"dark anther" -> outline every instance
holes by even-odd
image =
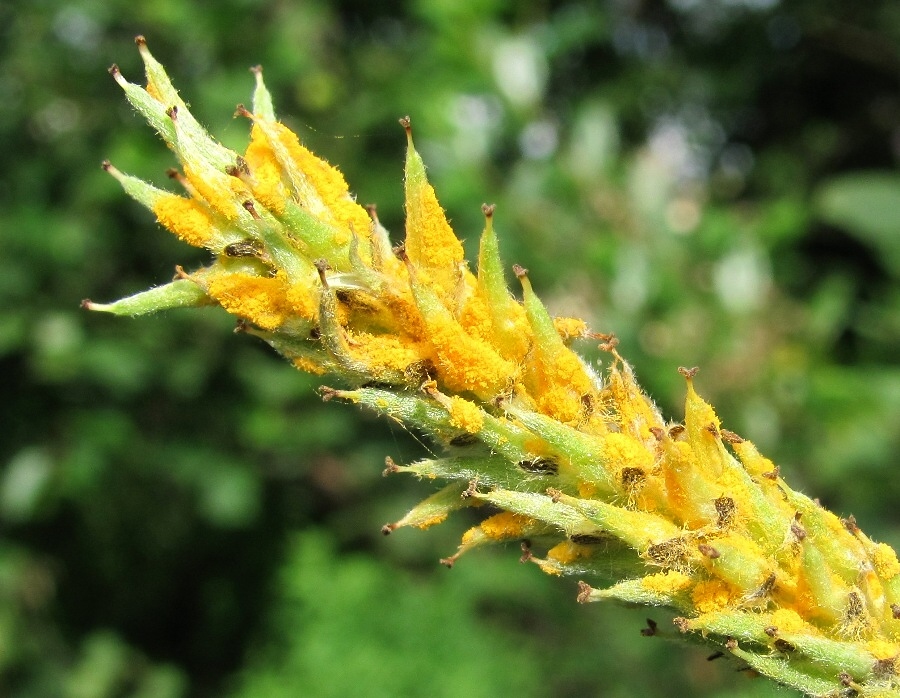
[[[849,619],[859,618],[861,616],[866,612],[860,594],[854,590],[848,593],[848,602],[845,611],[845,616]]]
[[[544,475],[557,475],[559,468],[558,462],[551,458],[535,457],[535,458],[523,460],[517,464],[519,468],[529,473]]]
[[[662,428],[658,427],[650,427],[649,431],[654,437],[659,442],[663,441],[665,436],[665,432]]]
[[[463,447],[472,445],[478,442],[478,437],[474,434],[466,433],[462,433],[450,439],[449,444],[456,447]]]
[[[793,652],[797,649],[793,644],[787,641],[782,638],[778,638],[773,642],[773,646],[778,650],[783,653],[788,653]]]
[[[236,322],[233,332],[237,334],[248,332],[249,324],[244,318],[239,318]]]
[[[257,241],[250,238],[244,240],[226,245],[222,252],[229,257],[257,257],[261,255],[263,251],[261,244]]]
[[[177,105],[174,105],[169,108],[165,112],[173,122],[177,119],[178,109]]]
[[[719,432],[718,427],[712,422],[705,426],[705,430],[712,434],[715,437],[719,438]]]
[[[251,215],[255,220],[260,220],[261,217],[256,210],[254,204],[252,200],[246,200],[241,204]]]
[[[656,635],[657,633],[658,624],[653,620],[647,617],[646,622],[648,626],[640,630],[641,635],[645,637],[650,637]]]
[[[765,634],[773,638],[777,636],[778,630],[776,626],[768,626],[764,628]]]
[[[736,639],[732,637],[727,638],[725,646],[730,652],[738,648],[738,644]]]
[[[548,495],[553,503],[558,503],[562,495],[563,494],[561,490],[554,488],[548,488],[546,491],[547,497]]]
[[[482,209],[483,215],[487,218],[491,218],[495,212],[496,206],[495,204],[486,204],[486,203],[482,205]]]
[[[705,544],[699,544],[698,549],[703,555],[711,559],[715,559],[719,558],[721,554],[717,549],[712,546]]]
[[[629,491],[634,491],[641,487],[644,483],[646,479],[646,474],[643,469],[636,467],[624,467],[620,473],[620,477],[623,488]]]
[[[573,534],[569,536],[571,542],[581,545],[596,545],[605,542],[609,537],[601,531],[594,533],[583,533]]]
[[[452,569],[458,556],[454,555],[449,557],[440,559],[440,564],[448,568],[448,569]]]
[[[381,529],[381,533],[386,536],[390,535],[394,531],[396,527],[394,524],[385,524]]]
[[[699,372],[699,367],[685,368],[687,367],[679,367],[678,372],[687,379],[691,379]]]
[[[390,456],[385,458],[385,468],[381,474],[385,477],[393,473],[399,472],[400,468],[393,460]]]
[[[592,587],[583,581],[578,581],[578,589],[577,602],[581,604],[588,603],[590,600],[592,591]]]
[[[108,68],[108,72],[112,75],[114,76],[121,73],[120,69],[118,65],[114,63]]]
[[[733,522],[736,506],[734,500],[726,496],[715,499],[714,502],[718,517],[717,524],[720,528],[726,528]]]
[[[135,36],[134,41],[139,47],[146,46],[146,40],[144,36],[142,35],[139,35]]]
[[[806,532],[800,524],[796,521],[791,523],[790,529],[792,534],[798,542],[803,541],[807,535]]]
[[[400,124],[408,134],[412,133],[411,132],[411,120],[408,115],[400,118],[399,121]]]
[[[514,264],[512,268],[514,273],[517,278],[523,278],[528,274],[528,270],[518,264]]]
[[[876,660],[873,666],[873,674],[876,678],[883,679],[888,679],[896,674],[894,657]]]
[[[254,65],[249,68],[249,71],[256,75],[258,75],[262,73],[262,66],[260,65]]]
[[[892,617],[895,619],[900,619],[900,604],[891,604]]]
[[[735,444],[743,443],[745,440],[737,434],[731,431],[725,429],[721,429],[719,433],[721,437],[724,441],[728,443]]]
[[[336,389],[326,386],[320,386],[318,391],[323,401],[327,402],[336,397],[338,393]]]
[[[840,672],[839,677],[840,681],[843,686],[849,686],[854,682],[850,674],[846,672]]]
[[[109,171],[111,169],[112,165],[110,161],[108,160],[103,160],[101,164],[101,168],[105,171]]]
[[[244,104],[240,103],[236,105],[234,115],[236,117],[252,118],[252,113],[246,108]]]
[[[761,476],[767,479],[773,480],[777,480],[780,475],[780,466],[775,466],[774,470],[767,472],[761,473]]]
[[[519,561],[524,564],[528,562],[532,559],[533,555],[531,548],[531,543],[527,540],[523,540],[520,545],[521,550],[522,554]]]
[[[326,271],[330,270],[331,267],[329,265],[324,259],[319,259],[314,261],[314,265],[318,271],[320,279],[323,285],[327,288],[328,286],[326,276]]]
[[[847,531],[854,535],[858,535],[860,531],[859,527],[854,516],[852,515],[840,520]]]
[[[408,255],[406,249],[405,244],[401,243],[392,248],[393,253],[400,261],[407,262],[409,261]]]
[[[668,434],[670,438],[675,439],[680,435],[684,433],[686,429],[683,425],[677,424],[669,428]]]
[[[476,477],[470,481],[467,488],[460,496],[465,499],[477,494],[478,478]]]

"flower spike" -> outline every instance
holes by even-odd
[[[443,452],[406,466],[388,460],[385,474],[404,473],[442,485],[402,518],[383,527],[384,534],[408,526],[427,529],[463,508],[487,511],[444,562],[449,567],[478,547],[522,540],[523,559],[549,574],[578,576],[580,603],[604,600],[671,608],[679,614],[673,630],[648,622],[644,635],[685,636],[736,656],[759,673],[813,696],[890,696],[900,692],[900,563],[893,548],[869,539],[852,518],[842,520],[791,487],[752,443],[729,431],[694,388],[696,369],[680,369],[686,380],[685,423],[668,423],[641,389],[630,366],[619,356],[613,335],[592,334],[581,320],[553,318],[539,298],[524,267],[512,267],[522,289],[521,303],[507,289],[494,222],[495,207],[485,205],[476,275],[471,272],[414,145],[410,118],[400,119],[408,140],[404,172],[406,239],[394,247],[374,208],[358,206],[340,171],[310,152],[295,133],[276,120],[272,99],[256,66],[252,111],[240,106],[236,113],[250,121],[250,143],[242,155],[221,146],[198,124],[141,37],[136,41],[148,75],[146,89],[127,81],[115,65],[109,70],[129,101],[170,146],[184,173],[174,172],[186,195],[168,193],[103,163],[127,193],[152,211],[162,225],[186,242],[212,251],[208,266],[180,274],[172,282],[107,305],[84,301],[85,308],[120,315],[140,315],[167,309],[215,304],[237,317],[241,331],[264,340],[298,369],[336,381],[340,388],[321,388],[322,399],[355,403],[430,437]],[[601,373],[574,350],[582,338],[598,339],[613,358]]]

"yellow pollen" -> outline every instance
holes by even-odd
[[[376,377],[381,372],[388,370],[404,370],[423,358],[422,347],[410,341],[394,335],[375,335],[363,332],[353,332],[348,330],[352,356],[367,365]]]
[[[617,471],[625,467],[634,467],[646,471],[652,470],[654,463],[654,455],[639,441],[630,435],[623,433],[612,432],[603,437],[603,457],[609,467]]]
[[[413,524],[415,527],[423,530],[442,523],[447,517],[447,513],[441,513],[417,522]]]
[[[158,102],[163,102],[159,91],[156,85],[152,81],[148,81],[145,90],[152,98]]]
[[[243,201],[251,198],[251,192],[239,179],[210,169],[201,173],[188,164],[184,164],[184,173],[187,180],[215,211],[221,214],[231,221],[237,220]]]
[[[489,538],[496,540],[514,539],[523,536],[527,527],[531,526],[535,522],[530,518],[522,515],[509,512],[501,512],[482,521],[480,525],[481,531]]]
[[[561,542],[550,549],[547,553],[547,559],[557,562],[562,565],[570,564],[581,558],[589,557],[594,551],[591,546],[580,545],[567,540]]]
[[[367,239],[370,231],[371,221],[364,208],[357,204],[351,196],[346,182],[341,172],[322,159],[319,158],[301,144],[297,135],[281,123],[271,124],[278,136],[278,140],[287,151],[297,169],[303,173],[330,214],[329,221],[345,231],[352,229],[363,239]]]
[[[801,633],[810,634],[812,630],[810,624],[805,621],[795,610],[787,608],[781,608],[772,613],[772,624],[780,631],[786,633]]]
[[[153,206],[153,211],[160,223],[178,237],[189,244],[198,247],[208,246],[216,233],[211,217],[203,205],[196,201],[173,194],[165,194],[158,199]]]
[[[463,398],[456,396],[452,396],[450,408],[450,421],[452,425],[465,431],[474,434],[480,432],[483,426],[484,420],[481,411],[476,404]]]
[[[692,593],[692,599],[695,609],[700,613],[706,613],[726,608],[740,598],[740,592],[730,585],[719,579],[698,582]]]
[[[246,150],[244,158],[250,169],[253,182],[252,187],[253,195],[263,206],[276,215],[282,214],[286,206],[287,192],[283,184],[281,174],[281,167],[260,128],[255,123],[251,130],[251,140]]]
[[[880,640],[874,640],[865,643],[865,649],[873,655],[877,660],[896,659],[900,653],[900,645],[891,642]]]
[[[242,273],[223,273],[212,277],[207,289],[210,296],[216,300],[229,312],[247,320],[265,330],[274,330],[280,327],[290,315],[292,310],[287,299],[287,285],[282,275],[271,278],[260,277]]]
[[[304,372],[314,375],[324,375],[327,371],[324,367],[312,360],[306,357],[297,357],[292,360],[295,367]]]
[[[685,589],[691,585],[692,581],[690,577],[683,573],[673,570],[646,576],[641,579],[641,585],[649,591],[667,595],[674,594]]]
[[[566,341],[583,336],[587,333],[588,327],[586,322],[578,318],[562,318],[558,317],[553,319],[554,326],[557,332],[564,341]]]
[[[889,545],[882,543],[876,545],[872,554],[872,562],[879,576],[886,581],[891,579],[900,573],[900,563],[895,552]]]
[[[317,287],[300,282],[293,284],[287,289],[285,298],[293,313],[309,321],[314,323],[318,322],[319,291]]]
[[[491,398],[498,394],[514,375],[515,368],[513,364],[503,359],[487,344],[464,333],[461,327],[451,319],[440,316],[435,316],[426,321],[428,338],[435,349],[437,356],[437,366],[439,377],[454,392],[470,391],[481,397]]]

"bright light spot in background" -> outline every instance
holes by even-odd
[[[668,0],[668,4],[677,10],[687,12],[708,10],[716,8],[716,6],[725,8],[746,9],[754,11],[763,11],[771,9],[779,5],[780,0]]]
[[[592,181],[605,172],[614,161],[619,149],[619,136],[618,125],[613,112],[608,106],[602,103],[592,103],[583,108],[577,116],[572,131],[568,155],[568,164],[573,175],[583,181]]]
[[[95,53],[100,46],[101,30],[96,21],[86,13],[72,7],[66,7],[56,14],[53,20],[53,30],[59,39],[70,47],[88,53]]]
[[[617,256],[615,268],[615,274],[610,288],[612,303],[621,311],[627,313],[635,312],[641,308],[645,302],[649,291],[649,285],[650,265],[646,255],[642,250],[634,246],[621,247]]]
[[[546,119],[529,123],[523,130],[519,138],[519,145],[526,158],[537,160],[543,160],[548,158],[556,152],[558,145],[558,129],[556,124]]]
[[[754,247],[746,247],[734,251],[723,258],[715,265],[713,273],[714,287],[724,306],[734,312],[743,312],[756,309],[762,305],[771,283],[771,272],[767,257],[759,250]]]
[[[548,66],[544,55],[536,41],[528,36],[518,36],[498,39],[495,46],[492,65],[494,76],[499,88],[512,104],[520,108],[529,108],[539,103],[543,95],[548,75]]]
[[[490,149],[491,139],[501,120],[502,107],[496,98],[482,95],[461,94],[456,96],[451,113],[456,132],[452,145],[455,156],[460,161],[480,163],[487,159]]]

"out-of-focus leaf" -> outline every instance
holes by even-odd
[[[816,198],[816,205],[820,216],[828,222],[843,228],[873,249],[883,261],[888,270],[896,276],[900,276],[900,174],[888,172],[857,172],[831,179],[820,186]]]

